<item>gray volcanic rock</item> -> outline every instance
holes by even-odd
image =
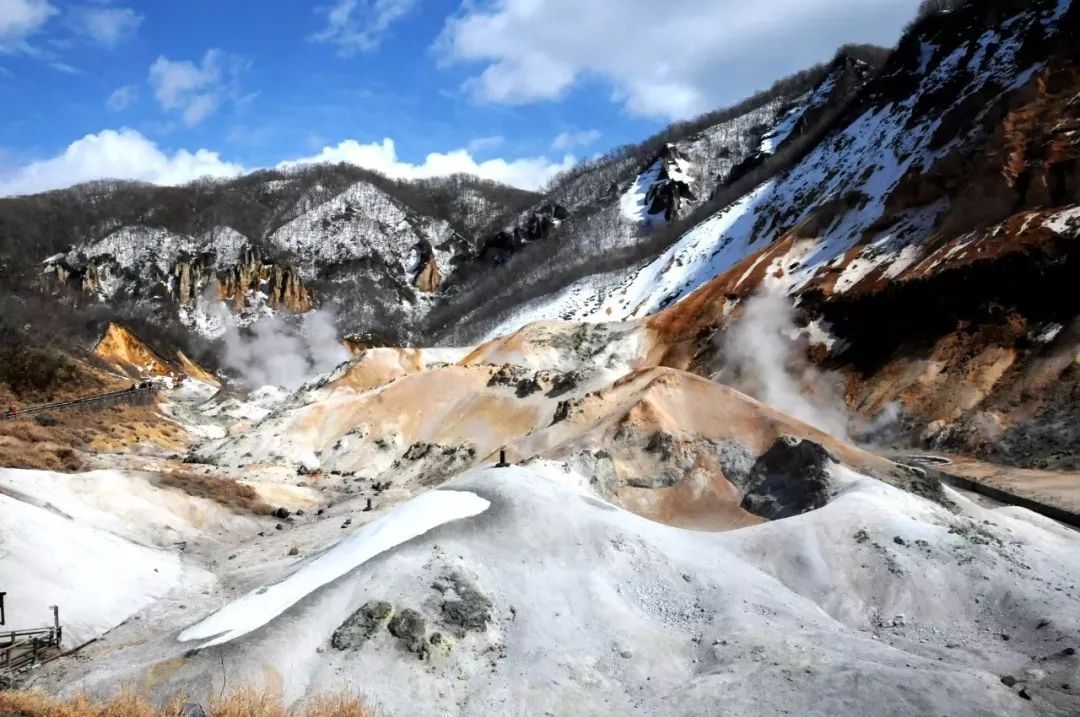
[[[826,504],[832,487],[827,467],[836,461],[822,446],[811,441],[784,436],[779,439],[760,457],[751,470],[742,505],[744,509],[771,520],[785,518],[819,508]]]
[[[426,620],[420,613],[413,609],[407,608],[396,614],[390,621],[388,627],[391,634],[399,639],[410,652],[418,653],[422,658],[426,652]]]
[[[379,601],[369,601],[354,613],[332,634],[331,645],[338,650],[357,649],[365,642],[375,635],[378,630],[390,619],[394,612],[393,606],[389,602]]]
[[[443,602],[441,607],[444,618],[447,623],[458,626],[467,631],[479,631],[485,629],[491,618],[492,601],[478,589],[470,580],[460,573],[456,572],[448,576],[449,587],[444,583],[435,585],[457,597],[449,597]]]

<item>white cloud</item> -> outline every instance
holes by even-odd
[[[135,130],[125,128],[120,130],[105,130],[95,134],[89,134],[71,144],[61,153],[51,158],[30,163],[0,177],[0,196],[35,193],[60,188],[87,181],[105,178],[139,180],[164,185],[183,184],[201,177],[232,177],[244,171],[240,165],[223,161],[218,153],[203,149],[192,152],[182,149],[169,154]]]
[[[599,78],[610,84],[613,98],[633,114],[674,119],[683,118],[736,101],[786,75],[828,58],[844,42],[893,43],[920,0],[708,0],[670,0],[661,7],[653,0],[493,0],[485,3],[467,2],[458,16],[449,19],[436,45],[444,61],[480,64],[482,69],[465,84],[478,99],[510,105],[561,98],[583,78]]]
[[[491,151],[500,147],[505,143],[505,138],[500,135],[475,138],[469,142],[466,149],[471,153]]]
[[[162,109],[178,112],[188,127],[196,125],[215,112],[226,99],[241,100],[237,76],[249,65],[242,60],[227,57],[220,49],[209,49],[198,65],[191,61],[174,61],[162,55],[150,66],[149,82]]]
[[[118,88],[111,93],[106,100],[106,105],[108,109],[114,112],[120,112],[135,104],[138,98],[138,89],[133,85],[126,85]]]
[[[53,60],[51,61],[47,61],[48,66],[62,73],[76,75],[83,74],[82,70],[64,62],[57,60]]]
[[[180,185],[204,177],[224,178],[237,176],[251,169],[222,159],[219,153],[207,149],[166,151],[134,129],[124,128],[119,130],[105,130],[82,137],[56,156],[17,166],[0,151],[0,163],[0,196],[29,194],[67,187],[82,182],[101,179],[122,179],[143,181],[161,185]],[[422,164],[412,164],[398,159],[394,141],[388,138],[379,143],[361,144],[352,139],[324,148],[317,155],[280,163],[279,168],[290,168],[308,164],[345,162],[377,171],[398,179],[418,179],[460,173],[467,173],[527,189],[539,188],[556,174],[573,166],[576,160],[568,154],[559,162],[542,157],[477,161],[466,149],[428,155]]]
[[[32,48],[26,43],[27,39],[41,30],[51,17],[60,12],[46,0],[0,0],[0,53],[32,52]]]
[[[559,151],[563,151],[578,147],[586,147],[596,142],[603,134],[598,130],[592,129],[574,132],[562,132],[552,141],[552,149]]]
[[[66,15],[68,23],[75,32],[89,38],[103,46],[111,48],[126,40],[133,38],[144,18],[132,8],[104,6],[85,6],[71,8]]]
[[[326,16],[326,26],[308,39],[313,41],[336,45],[341,55],[348,56],[377,49],[390,27],[418,6],[418,0],[339,0],[334,4],[316,10]]]
[[[420,165],[398,160],[395,142],[388,137],[380,143],[361,144],[355,140],[346,140],[334,146],[326,146],[317,155],[283,163],[279,167],[286,168],[307,164],[345,162],[377,171],[394,178],[405,179],[418,179],[460,173],[472,174],[487,179],[526,189],[538,189],[558,173],[572,167],[577,160],[569,154],[557,163],[545,157],[522,158],[511,160],[498,158],[478,162],[466,148],[443,153],[430,153]]]

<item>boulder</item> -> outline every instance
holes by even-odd
[[[744,509],[762,517],[772,520],[798,515],[825,506],[832,488],[832,483],[828,468],[835,460],[824,447],[812,441],[783,436],[776,441],[755,463],[750,472],[742,503]]]

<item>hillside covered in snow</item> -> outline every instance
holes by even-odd
[[[86,474],[0,469],[0,582],[19,585],[10,613],[13,628],[30,627],[58,602],[73,638],[99,640],[34,672],[35,688],[104,697],[131,683],[158,701],[222,691],[238,683],[273,689],[294,706],[344,689],[393,714],[498,714],[537,711],[601,714],[714,714],[718,697],[736,714],[855,714],[870,704],[881,713],[1072,714],[1080,703],[1074,682],[1080,614],[1080,538],[1075,531],[1026,509],[994,503],[948,486],[910,460],[899,463],[821,429],[823,412],[800,419],[720,383],[659,364],[670,348],[645,321],[612,324],[538,323],[495,341],[461,349],[370,348],[297,390],[221,391],[177,370],[157,409],[187,432],[187,453],[151,449],[95,453]],[[79,600],[77,583],[55,579],[65,565],[106,575],[90,600]],[[103,353],[118,368],[136,369],[144,358]],[[246,489],[252,502],[231,499]]]
[[[155,704],[209,705],[236,686],[248,685],[297,710],[346,692],[388,715],[1080,715],[1080,431],[1080,5],[1074,0],[974,0],[930,4],[892,50],[857,45],[748,99],[577,165],[534,194],[463,176],[400,183],[348,165],[310,167],[170,188],[107,181],[0,203],[0,585],[7,594],[5,631],[42,627],[58,604],[65,641],[29,670],[0,670],[0,686],[103,699],[127,686]],[[67,399],[106,394],[115,405],[71,411]]]

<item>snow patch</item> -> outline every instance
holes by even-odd
[[[253,591],[233,602],[199,623],[183,631],[179,636],[180,641],[209,640],[198,647],[203,648],[226,643],[262,627],[312,592],[346,574],[376,556],[448,522],[478,515],[490,506],[490,502],[468,491],[435,490],[418,496],[363,527],[301,567],[282,581]]]
[[[1064,236],[1074,237],[1080,234],[1080,206],[1070,208],[1060,211],[1049,217],[1044,222],[1044,226],[1059,235]]]
[[[97,525],[89,524],[69,515],[47,502],[13,497],[13,489],[5,488],[0,494],[0,583],[7,590],[5,629],[28,629],[51,625],[50,605],[60,605],[65,645],[73,646],[99,636],[167,593],[177,584],[183,571],[179,560],[175,555],[131,542]],[[65,501],[65,508],[84,515],[77,501]],[[2,470],[0,477],[7,484],[18,471]]]
[[[1029,336],[1032,341],[1041,344],[1049,344],[1060,334],[1064,327],[1059,323],[1048,323],[1035,329]]]

